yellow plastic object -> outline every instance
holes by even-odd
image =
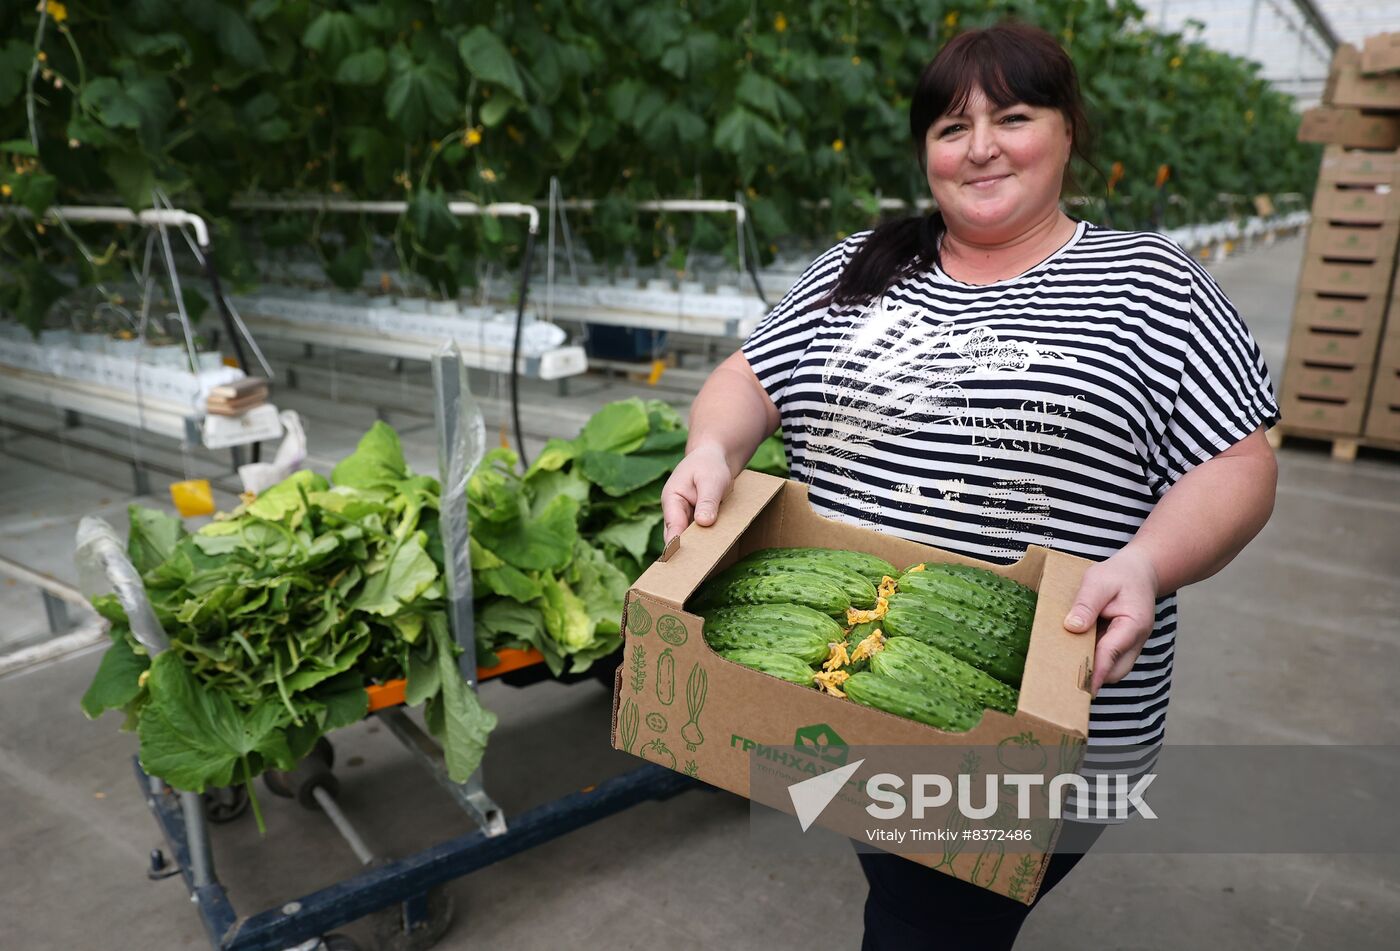
[[[647,385],[656,386],[667,368],[666,360],[656,359],[652,361],[650,372],[648,376]]]
[[[179,514],[184,517],[212,515],[216,510],[209,481],[204,479],[197,479],[172,483],[170,487],[171,499]]]

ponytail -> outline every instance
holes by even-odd
[[[935,211],[926,216],[907,217],[886,222],[876,227],[866,238],[842,272],[831,294],[830,303],[863,305],[879,297],[897,280],[939,263],[938,246],[946,227],[940,212]]]

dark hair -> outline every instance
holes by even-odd
[[[922,169],[926,160],[925,140],[929,127],[946,113],[962,110],[974,89],[979,87],[993,105],[1001,109],[1016,103],[1058,109],[1071,126],[1073,150],[1090,165],[1091,133],[1072,60],[1050,33],[1019,21],[1008,21],[986,28],[964,32],[951,39],[923,70],[911,101],[909,120],[915,152]],[[834,303],[864,303],[882,294],[896,279],[939,262],[938,241],[947,228],[939,211],[924,216],[907,217],[883,223],[867,236],[841,275],[830,297]],[[1076,186],[1067,168],[1066,178],[1069,185]]]

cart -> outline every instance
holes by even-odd
[[[509,819],[487,792],[480,768],[463,784],[450,780],[439,745],[404,713],[401,681],[370,688],[370,710],[470,816],[478,828],[398,860],[377,859],[337,804],[333,748],[324,739],[293,771],[264,773],[269,789],[325,814],[365,869],[351,878],[250,915],[239,915],[216,876],[207,823],[227,820],[242,812],[241,789],[200,794],[176,791],[134,761],[136,781],[164,836],[166,848],[152,851],[149,878],[182,876],[213,948],[235,951],[356,947],[347,937],[331,934],[335,928],[379,911],[389,924],[380,942],[383,948],[420,949],[436,943],[450,923],[450,910],[435,891],[443,884],[640,803],[667,798],[702,784],[684,775],[649,764],[546,803]],[[461,655],[462,676],[472,688],[490,676],[521,682],[544,678],[543,657],[535,651],[502,650],[498,666],[477,668],[467,536],[466,479],[484,449],[484,425],[465,382],[465,367],[455,347],[448,346],[433,359],[438,443],[442,484],[441,521],[448,562],[445,572],[449,618]],[[117,535],[103,520],[88,516],[78,528],[78,561],[89,577],[96,572],[115,590],[128,616],[133,634],[153,656],[169,644]]]

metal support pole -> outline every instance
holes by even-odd
[[[444,573],[449,621],[455,641],[462,650],[458,663],[463,681],[476,690],[476,654],[469,547],[469,527],[466,494],[467,479],[485,453],[485,430],[483,417],[466,381],[466,371],[455,343],[444,348],[432,359],[441,487],[440,528],[447,565]],[[435,777],[473,817],[488,837],[504,834],[507,828],[502,811],[485,792],[480,767],[462,785],[450,781],[439,748],[400,710],[381,711],[380,716],[405,746],[428,767]]]
[[[330,794],[321,786],[316,786],[312,792],[314,799],[358,858],[362,865],[370,865],[374,860],[374,855]]]
[[[1293,81],[1295,90],[1301,88],[1303,55],[1305,44],[1305,29],[1304,24],[1300,23],[1297,30],[1297,43]]]
[[[440,747],[411,719],[399,708],[389,708],[375,713],[395,736],[472,818],[487,837],[501,836],[508,831],[504,814],[484,790],[481,768],[477,770],[466,783],[456,783],[449,778]]]
[[[188,842],[190,868],[194,888],[200,888],[215,883],[212,857],[201,797],[198,793],[188,792],[180,792],[179,796],[182,816],[184,821]]]
[[[1247,58],[1253,58],[1256,36],[1257,22],[1262,0],[1252,0],[1249,21],[1247,31],[1245,54]]]
[[[484,424],[471,393],[463,385],[463,369],[459,351],[452,344],[434,358],[433,365],[438,451],[441,486],[441,526],[443,544],[448,563],[444,572],[449,620],[455,640],[463,650],[459,663],[463,679],[474,688],[476,684],[476,660],[469,549],[466,485],[472,469],[484,453]]]

